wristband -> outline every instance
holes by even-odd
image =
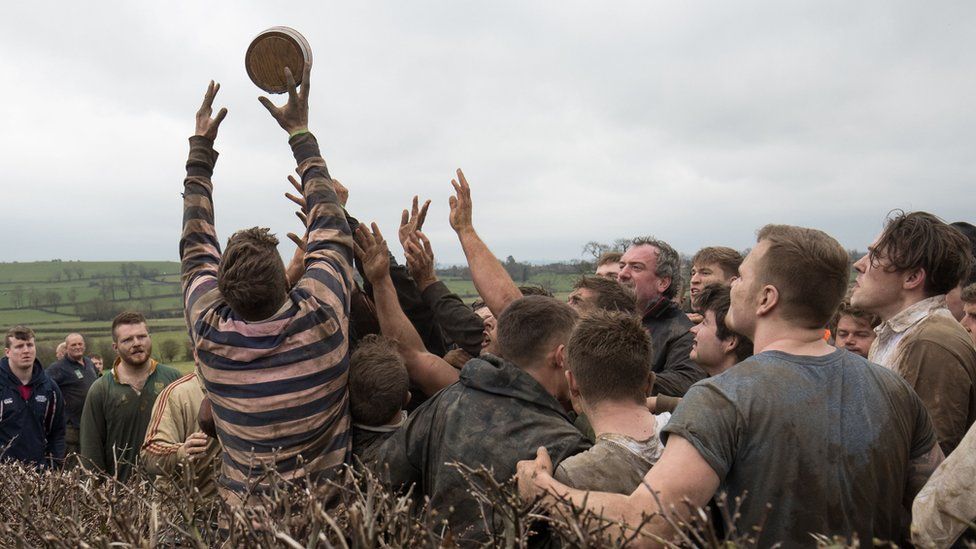
[[[289,134],[289,139],[291,139],[299,135],[310,133],[310,130],[307,128],[303,128],[293,132]]]

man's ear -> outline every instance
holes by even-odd
[[[563,344],[559,344],[555,349],[553,355],[553,362],[555,367],[561,369],[566,370],[565,363],[565,350],[566,346]]]
[[[723,353],[728,354],[733,353],[739,344],[739,336],[734,334],[721,341],[722,345]]]
[[[779,296],[778,293],[778,289],[772,285],[764,285],[761,290],[761,294],[757,310],[756,312],[757,316],[763,316],[769,314],[778,303]]]
[[[906,290],[913,290],[924,287],[927,276],[925,269],[920,267],[906,274],[906,276],[903,282],[903,288]]]
[[[657,288],[659,293],[663,294],[670,288],[673,283],[672,277],[663,277],[658,279]]]
[[[404,399],[401,407],[404,408],[410,403],[412,396],[411,392],[408,389],[405,393]]]
[[[565,373],[571,396],[575,398],[579,397],[578,385],[576,381],[574,376],[571,371],[567,369]]]

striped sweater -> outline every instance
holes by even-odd
[[[309,231],[304,274],[277,313],[263,321],[244,321],[230,308],[218,289],[217,274],[221,254],[214,227],[211,177],[217,156],[211,140],[198,136],[191,137],[184,193],[184,221],[180,245],[182,280],[186,319],[198,356],[197,370],[211,401],[218,438],[224,450],[220,482],[222,495],[249,490],[267,467],[274,467],[286,479],[308,478],[314,482],[325,481],[348,459],[351,449],[350,422],[347,394],[349,297],[352,280],[352,237],[315,139],[310,133],[290,138],[308,209]]]

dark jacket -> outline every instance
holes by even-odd
[[[469,493],[470,487],[453,463],[458,462],[472,468],[483,466],[492,470],[496,481],[505,482],[515,474],[516,463],[520,460],[535,458],[537,447],[545,445],[556,466],[566,457],[588,449],[591,445],[575,427],[562,405],[531,376],[512,364],[492,355],[484,354],[480,358],[469,361],[462,370],[458,382],[442,390],[413,412],[405,424],[381,446],[377,454],[379,465],[388,464],[390,482],[395,487],[406,487],[415,483],[417,496],[429,496],[431,506],[448,519],[456,540],[481,540],[485,538],[485,522],[499,526],[494,516],[482,518],[477,501]]]
[[[689,330],[693,325],[684,312],[667,298],[663,299],[651,306],[642,319],[642,324],[650,334],[652,342],[652,370],[657,374],[653,393],[681,397],[696,382],[707,377],[704,371],[700,369],[690,357],[690,353],[694,337]]]
[[[45,372],[58,386],[61,391],[65,404],[66,425],[76,428],[80,428],[81,416],[88,391],[95,380],[99,377],[94,365],[89,358],[83,357],[81,365],[66,356],[48,367]]]
[[[28,400],[24,400],[18,388],[22,383],[10,369],[8,357],[0,358],[0,460],[17,460],[48,468],[61,462],[65,453],[65,428],[64,403],[59,388],[44,371],[40,361],[35,359],[31,381],[27,384],[31,387],[31,394]]]

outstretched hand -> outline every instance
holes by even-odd
[[[472,204],[470,188],[462,171],[459,168],[456,173],[459,179],[450,181],[455,190],[455,196],[449,197],[450,215],[449,219],[451,227],[459,234],[473,229],[472,216]]]
[[[213,103],[215,97],[220,88],[220,84],[211,80],[210,82],[202,104],[196,115],[196,126],[195,135],[204,137],[212,141],[216,139],[219,127],[227,113],[227,108],[221,108],[215,117],[211,118]]]
[[[287,192],[285,193],[285,197],[292,201],[301,208],[301,213],[307,215],[307,205],[303,195],[302,184],[297,181],[293,176],[288,176],[288,180],[298,193],[297,196]],[[348,200],[349,192],[347,188],[342,185],[340,181],[336,179],[332,179],[333,186],[337,196],[340,206],[345,207]]]
[[[420,231],[416,231],[413,237],[408,239],[404,247],[408,271],[409,271],[419,290],[422,292],[429,286],[437,281],[434,266],[435,266],[434,257],[431,245],[427,237]]]
[[[355,243],[354,249],[356,256],[362,263],[367,280],[373,284],[378,282],[389,275],[390,263],[388,247],[376,223],[371,223],[372,233],[363,223],[358,226],[354,237]]]
[[[412,202],[412,206],[409,211],[405,209],[402,212],[401,221],[399,231],[399,240],[405,252],[407,249],[407,241],[414,237],[414,233],[421,230],[425,221],[428,209],[431,202],[428,198],[425,202],[422,207],[418,207],[419,201],[419,197],[415,195]]]
[[[300,93],[298,90],[291,71],[288,67],[284,68],[289,99],[286,104],[281,107],[277,107],[266,97],[261,95],[258,99],[285,131],[292,135],[300,131],[308,129],[308,95],[310,84],[310,75],[311,65],[306,62],[303,72],[303,78]]]

